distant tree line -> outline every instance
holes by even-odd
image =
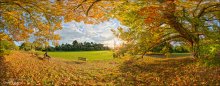
[[[58,46],[54,47],[50,47],[46,49],[49,51],[91,51],[106,50],[110,50],[110,48],[106,46],[104,46],[104,44],[89,42],[85,42],[81,43],[76,40],[75,40],[71,43],[73,44],[69,44],[65,43],[67,44],[62,44]]]
[[[44,47],[46,46],[39,46],[41,45],[35,46],[37,45],[33,42],[34,43],[27,42],[23,43],[20,47],[20,49],[28,51],[29,50],[41,50],[39,51],[43,50],[46,51],[44,50],[51,51],[94,51],[105,50],[109,50],[111,49],[107,46],[104,46],[104,44],[89,42],[82,42],[84,43],[79,42],[76,40],[75,40],[71,43],[73,44],[67,44],[69,43],[59,45],[54,47],[50,46],[46,48]]]

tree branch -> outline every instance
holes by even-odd
[[[88,16],[88,14],[91,9],[94,5],[96,3],[102,0],[97,0],[93,2],[89,7],[86,12],[86,16]]]
[[[159,45],[164,43],[168,41],[170,41],[178,38],[182,38],[185,39],[180,35],[174,35],[176,36],[171,36],[164,39],[156,43],[149,48],[149,50],[151,50],[155,47],[159,46]]]
[[[196,9],[197,11],[199,6],[203,0],[200,0],[197,5],[195,11],[194,9],[193,14],[194,18],[195,16]]]
[[[220,3],[215,3],[217,4],[210,5],[203,8],[202,8],[197,17],[199,18],[205,14],[206,12],[205,11],[210,8],[212,7],[219,6],[220,6]]]
[[[74,10],[78,9],[81,5],[82,6],[83,3],[87,1],[88,0],[83,0],[82,3],[81,3],[78,5],[77,6]]]

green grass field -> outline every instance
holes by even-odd
[[[87,60],[91,61],[92,60],[106,60],[113,59],[112,55],[112,51],[77,51],[73,52],[48,52],[49,55],[55,58],[60,58],[70,60],[77,60],[79,56],[80,57],[84,57],[88,59]]]
[[[99,60],[108,60],[113,59],[113,54],[112,56],[113,52],[111,51],[75,51],[69,52],[64,51],[60,52],[48,52],[49,55],[54,58],[59,58],[69,60],[78,60],[78,57],[83,57],[87,58],[88,61]],[[173,53],[172,52],[171,57],[177,57],[190,56],[190,54],[188,53]],[[45,53],[43,52],[39,52],[43,55]],[[157,56],[150,56],[153,57],[159,57]],[[161,57],[165,57],[163,56],[158,56]]]

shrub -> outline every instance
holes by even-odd
[[[220,66],[220,45],[218,44],[208,44],[210,45],[205,45],[200,47],[200,57],[199,62],[205,65],[206,66]]]
[[[199,64],[201,64],[205,66],[220,66],[220,61],[219,57],[210,57],[212,58],[208,57],[210,58],[203,58],[199,59]]]
[[[17,46],[11,41],[3,40],[1,41],[0,42],[0,46],[1,44],[0,49],[0,57],[2,57],[2,56],[10,54],[11,49],[12,50],[16,50],[17,48]]]

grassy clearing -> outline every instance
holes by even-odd
[[[68,52],[62,51],[64,52],[48,52],[49,55],[55,58],[60,58],[68,60],[77,60],[79,56],[80,57],[84,57],[88,59],[87,60],[91,61],[96,60],[109,60],[113,59],[113,54],[112,56],[113,52],[111,51],[82,51]],[[181,57],[186,56],[190,56],[190,53],[172,53],[171,56],[171,58]],[[159,56],[155,55],[150,57],[159,57],[163,58],[166,56]],[[43,52],[39,52],[43,55],[45,53]]]
[[[110,51],[76,51],[74,52],[48,52],[49,55],[56,58],[60,58],[70,60],[77,60],[79,56],[80,57],[83,57],[88,58],[86,59],[90,61],[95,60],[108,60],[113,59],[112,54],[114,52]],[[42,55],[44,52],[41,52]]]
[[[0,85],[51,85],[77,85],[75,86],[83,85],[87,86],[94,85],[108,85],[112,86],[114,85],[121,86],[125,86],[144,85],[142,86],[151,85],[178,85],[182,86],[187,85],[220,85],[220,67],[207,67],[196,65],[196,61],[190,57],[165,58],[154,58],[148,57],[141,59],[128,59],[129,57],[120,60],[116,59],[111,60],[99,61],[80,62],[74,61],[60,60],[60,58],[53,58],[50,60],[41,60],[29,54],[25,53],[18,52],[14,52],[10,55],[6,56],[5,60],[0,60]]]

